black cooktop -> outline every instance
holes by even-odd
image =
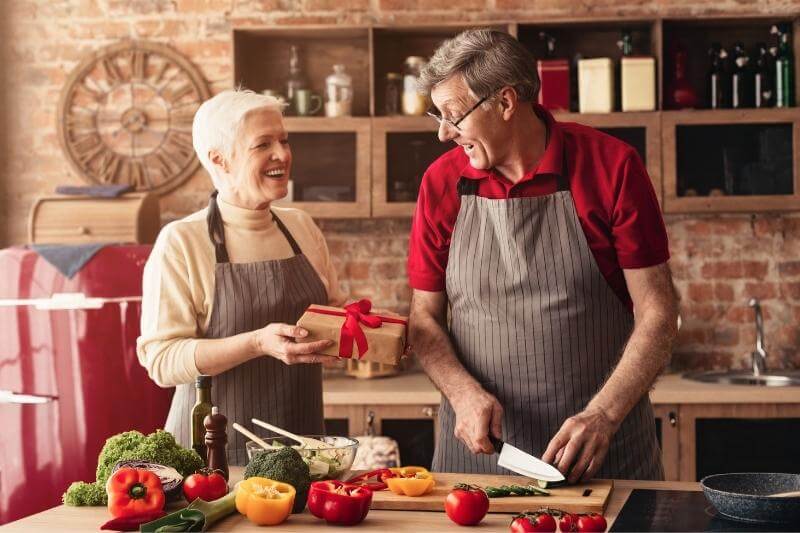
[[[797,527],[766,524],[750,524],[727,519],[718,514],[700,491],[652,490],[634,489],[627,500],[610,530],[614,532],[642,532],[647,531],[670,532],[748,532],[797,531]]]

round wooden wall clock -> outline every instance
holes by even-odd
[[[163,44],[138,41],[125,41],[97,51],[80,63],[69,77],[61,95],[58,110],[58,124],[59,140],[73,169],[84,179],[95,184],[131,184],[138,190],[162,194],[175,188],[196,171],[199,165],[192,144],[191,128],[195,110],[211,95],[200,71],[181,55]]]

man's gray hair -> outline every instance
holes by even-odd
[[[536,101],[540,86],[533,56],[519,41],[507,33],[488,29],[471,29],[463,32],[441,44],[421,73],[418,87],[421,92],[428,93],[438,84],[456,75],[462,75],[468,87],[478,98],[486,97],[506,86],[514,87],[520,101]]]

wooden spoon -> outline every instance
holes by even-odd
[[[800,498],[800,491],[790,491],[788,492],[776,493],[767,495],[770,497],[789,498]]]
[[[258,419],[254,418],[250,420],[255,424],[269,430],[297,441],[309,449],[318,449],[329,448],[332,446],[325,442],[316,439],[300,436],[278,427],[262,421]]]
[[[233,423],[232,425],[234,429],[241,433],[255,442],[265,450],[271,450],[275,448],[268,444],[256,435],[237,423]]]

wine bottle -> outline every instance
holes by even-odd
[[[753,81],[754,85],[754,104],[756,108],[767,108],[774,106],[774,93],[773,66],[771,69],[771,56],[765,43],[761,42],[756,45],[756,57]]]
[[[790,107],[794,106],[794,60],[789,41],[789,28],[785,25],[774,25],[770,32],[778,37],[777,52],[775,63],[776,107]]]

